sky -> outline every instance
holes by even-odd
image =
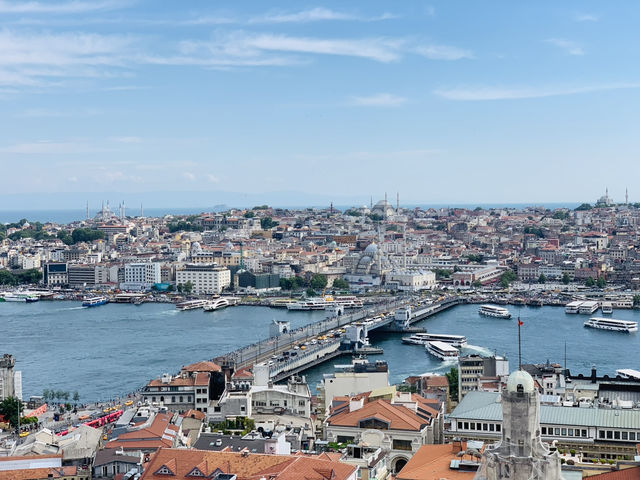
[[[189,194],[209,195],[212,203],[224,203],[226,192],[265,195],[283,191],[290,204],[307,197],[363,201],[400,195],[401,203],[461,203],[594,202],[607,188],[615,201],[623,201],[626,187],[632,202],[640,199],[630,179],[637,177],[640,146],[640,2],[562,1],[329,1],[93,0],[0,0],[0,208],[16,208],[16,199],[37,194],[42,207],[57,207],[61,197],[79,199],[104,192],[138,198],[165,192],[168,200]]]

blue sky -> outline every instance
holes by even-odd
[[[386,191],[408,203],[439,203],[594,201],[607,187],[615,200],[622,200],[627,186],[631,200],[640,200],[630,180],[638,171],[640,103],[639,4],[635,2],[546,1],[338,2],[308,2],[110,0],[24,1],[0,0],[0,159],[3,194],[112,192],[137,193],[166,191],[213,192],[299,192],[340,197],[381,198]]]

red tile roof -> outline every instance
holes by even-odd
[[[366,403],[359,409],[352,411],[347,408],[332,415],[327,420],[327,424],[337,426],[358,427],[361,420],[373,418],[378,418],[389,423],[389,429],[396,430],[404,430],[419,431],[429,424],[429,421],[419,416],[413,411],[406,407],[401,405],[396,405],[384,400],[378,400]]]
[[[598,480],[640,480],[640,467],[634,467],[617,471],[600,474],[598,475],[590,476],[589,479]]]
[[[221,371],[221,367],[215,363],[210,361],[202,361],[183,367],[182,370],[188,372],[217,372]]]
[[[121,434],[119,437],[107,443],[106,448],[122,448],[125,450],[149,450],[167,447],[173,447],[174,443],[173,439],[179,430],[178,426],[169,423],[173,415],[162,413],[157,415],[149,427]]]

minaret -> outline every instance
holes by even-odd
[[[625,193],[625,203],[627,206],[629,202],[628,201],[628,188],[626,188]]]
[[[86,206],[86,215],[87,221],[90,217],[89,210],[89,203],[87,199]]]
[[[122,220],[124,220],[126,216],[126,209],[125,202],[123,199],[122,206]]]
[[[140,216],[143,217],[144,217],[144,214],[143,205],[141,202],[140,209]]]
[[[482,460],[482,464],[474,479],[481,480],[562,480],[560,461],[557,451],[550,455],[548,447],[542,443],[540,431],[540,407],[538,393],[533,379],[527,371],[519,370],[509,376],[506,389],[502,393],[502,437],[500,442],[494,446],[486,448]]]

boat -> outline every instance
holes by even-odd
[[[603,315],[604,314],[612,314],[613,312],[613,307],[611,302],[603,302],[601,307]]]
[[[579,313],[582,314],[593,314],[599,307],[599,303],[596,301],[583,301],[579,307]]]
[[[197,309],[203,308],[204,306],[208,304],[208,301],[203,299],[198,299],[196,300],[189,300],[177,303],[176,308],[181,311]]]
[[[213,311],[225,308],[230,305],[230,302],[224,297],[219,297],[209,302],[203,306],[203,310],[208,312],[209,311]]]
[[[440,341],[430,341],[425,346],[426,351],[432,355],[442,360],[453,359],[457,359],[459,355],[459,350],[447,343]]]
[[[483,315],[497,318],[510,319],[512,314],[506,308],[489,305],[481,305],[479,310],[479,314]]]
[[[440,334],[422,333],[417,333],[408,337],[403,337],[402,340],[403,343],[418,345],[425,345],[431,341],[440,341],[451,345],[458,348],[466,346],[467,340],[465,336],[459,335]]]
[[[94,297],[89,297],[85,298],[82,304],[83,307],[94,307],[103,305],[108,303],[109,301],[108,297],[104,296],[92,296]]]
[[[3,297],[6,302],[22,302],[31,303],[39,301],[38,295],[30,293],[22,292],[18,292],[14,293],[12,292],[3,294]]]
[[[346,309],[359,308],[363,308],[363,302],[360,298],[353,296],[338,296],[334,297],[330,296],[325,296],[324,298],[325,302],[328,302],[340,305]]]
[[[565,313],[570,314],[577,314],[579,313],[579,309],[583,302],[584,301],[573,301],[568,303],[565,307]]]
[[[362,300],[354,296],[338,296],[334,297],[330,295],[317,298],[311,298],[294,302],[287,303],[285,307],[289,310],[324,310],[329,307],[336,305],[342,306],[345,309],[363,308],[363,304]]]
[[[638,331],[638,323],[634,321],[620,320],[608,318],[596,317],[592,317],[584,323],[585,327],[629,333],[636,332]]]
[[[286,304],[287,310],[302,310],[306,311],[311,310],[324,310],[328,306],[326,301],[323,299],[312,298],[305,300]]]

